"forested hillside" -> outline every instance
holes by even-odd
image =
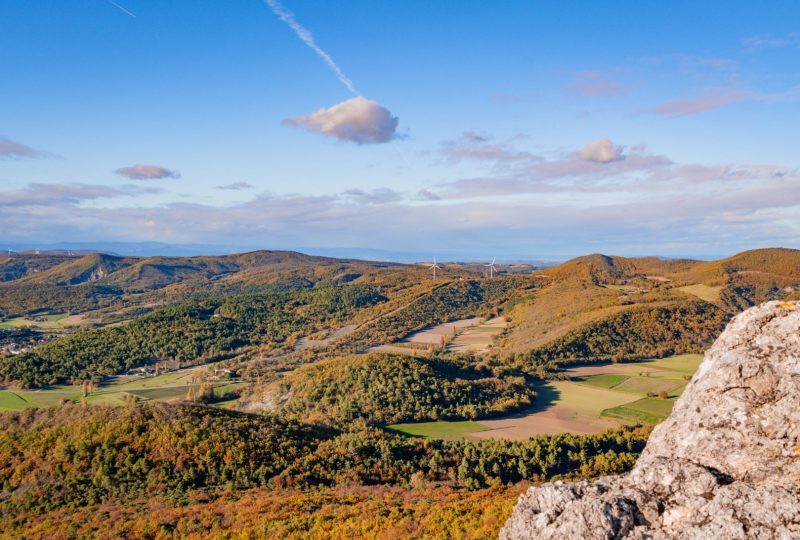
[[[656,306],[641,306],[618,313],[570,332],[545,346],[517,356],[516,363],[521,369],[536,373],[538,368],[543,367],[554,370],[571,364],[610,361],[618,362],[649,358],[655,358],[688,353],[702,353],[723,330],[730,315],[715,305],[697,301],[688,301]]]
[[[5,531],[33,527],[46,512],[88,505],[117,504],[149,497],[168,507],[223,496],[216,504],[223,507],[226,493],[256,488],[264,491],[258,498],[291,486],[295,489],[343,485],[449,486],[442,493],[452,493],[452,487],[469,490],[525,480],[545,480],[559,475],[590,476],[628,469],[644,445],[647,431],[624,431],[584,437],[571,436],[537,437],[527,441],[452,442],[404,438],[354,423],[347,431],[326,430],[273,416],[250,415],[200,407],[147,404],[117,408],[73,406],[0,415],[0,467],[2,524]],[[225,528],[219,523],[208,526]]]
[[[207,361],[246,346],[265,345],[279,346],[293,336],[313,331],[317,326],[337,322],[351,315],[354,310],[379,302],[383,299],[373,288],[360,286],[329,286],[312,289],[287,290],[264,294],[204,298],[152,313],[122,325],[84,331],[46,343],[29,352],[0,360],[0,375],[7,381],[18,381],[29,387],[83,380],[100,381],[105,377],[123,372],[133,367],[165,360],[196,363]]]
[[[252,405],[260,404],[263,408],[276,410],[310,421],[341,423],[359,419],[385,424],[430,420],[471,419],[490,416],[523,408],[533,403],[535,392],[527,385],[524,378],[507,375],[496,376],[491,371],[473,368],[453,361],[377,354],[332,359],[296,370],[251,399]]]

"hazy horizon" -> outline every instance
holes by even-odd
[[[437,251],[399,251],[365,247],[329,246],[265,246],[251,245],[231,246],[208,244],[171,244],[156,242],[79,242],[68,242],[38,243],[21,244],[7,243],[2,245],[16,253],[21,253],[39,250],[43,252],[59,252],[63,251],[108,253],[118,255],[146,257],[155,256],[176,256],[181,257],[230,255],[262,250],[269,251],[291,251],[304,254],[338,258],[407,263],[427,262],[436,257],[439,262],[468,263],[485,262],[494,258],[500,263],[519,263],[551,265],[561,263],[573,258],[596,253],[611,256],[634,257],[655,257],[665,259],[719,260],[738,254],[738,252],[693,256],[668,256],[657,253],[644,253],[634,254],[602,251],[569,254],[561,257],[535,254],[504,253],[487,255],[465,252]],[[752,246],[748,249],[780,248],[785,246],[765,246]]]

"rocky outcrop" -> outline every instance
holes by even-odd
[[[654,430],[635,468],[625,475],[575,483],[554,483],[530,488],[520,499],[499,537],[504,540],[531,539],[655,539],[800,539],[800,302],[770,302],[748,310],[736,317],[706,354],[705,359],[673,409],[671,416]]]

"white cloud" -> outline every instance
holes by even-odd
[[[580,158],[586,161],[601,163],[607,163],[615,161],[619,161],[624,159],[623,151],[623,147],[615,146],[609,139],[600,139],[588,143],[579,153]]]
[[[396,130],[399,118],[393,116],[389,110],[374,101],[358,96],[332,106],[326,109],[321,109],[306,116],[300,116],[284,120],[284,124],[303,127],[330,137],[359,144],[382,143],[388,142],[398,137]]]

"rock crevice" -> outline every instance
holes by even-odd
[[[718,539],[800,539],[800,303],[771,302],[749,309],[735,318],[706,354],[705,359],[667,419],[655,428],[634,470],[624,475],[572,483],[554,483],[533,487],[523,494],[499,536],[503,540],[534,539],[623,539],[627,540]]]

